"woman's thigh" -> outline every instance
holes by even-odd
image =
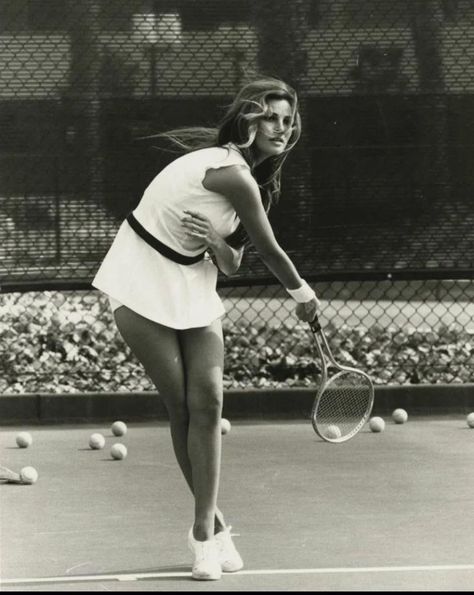
[[[115,320],[121,336],[141,363],[157,388],[167,407],[184,407],[186,403],[185,386],[185,377],[180,345],[177,330],[162,325],[141,316],[125,306],[120,306],[114,313]]]
[[[223,335],[221,321],[218,319],[208,326],[180,331],[180,340],[185,376],[188,409],[201,409],[216,408],[220,410],[222,406],[224,354]]]

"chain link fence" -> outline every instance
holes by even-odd
[[[0,392],[55,392],[152,389],[150,384],[117,335],[106,302],[89,285],[124,216],[137,204],[146,185],[174,156],[155,148],[145,136],[181,125],[214,125],[240,84],[257,72],[278,76],[294,85],[299,92],[304,130],[300,143],[285,164],[281,202],[270,213],[277,237],[304,277],[310,280],[322,298],[324,323],[339,360],[366,369],[379,384],[472,382],[474,367],[473,263],[474,247],[473,173],[474,91],[474,4],[467,0],[185,0],[0,0],[0,278]],[[291,303],[251,248],[238,273],[230,279],[220,277],[219,285],[228,313],[224,321],[226,344],[226,387],[312,385],[317,369],[308,332],[296,321]]]

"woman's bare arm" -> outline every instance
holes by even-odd
[[[262,203],[258,186],[248,169],[242,166],[230,166],[228,167],[208,171],[203,183],[207,189],[224,195],[230,200],[251,241],[265,264],[287,289],[295,289],[300,287],[303,282],[291,260],[277,242],[272,228]]]
[[[198,211],[187,209],[184,213],[182,223],[186,230],[186,233],[203,241],[211,250],[216,260],[218,268],[226,275],[229,276],[235,273],[240,266],[243,254],[243,249],[235,249],[228,245],[222,236],[217,233],[208,217]]]

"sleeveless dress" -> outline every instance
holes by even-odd
[[[92,281],[92,285],[108,295],[113,310],[124,305],[148,319],[175,329],[184,329],[207,326],[226,312],[216,290],[218,271],[207,252],[203,260],[190,265],[179,264],[159,253],[140,237],[124,219],[110,248]],[[236,146],[230,143],[224,146],[197,150],[179,157],[162,170],[149,184],[133,214],[138,221],[147,231],[169,247],[184,256],[195,256],[206,250],[200,239],[187,236],[181,222],[185,209],[197,211],[208,217],[217,232],[224,237],[229,235],[238,227],[239,219],[230,201],[223,195],[207,190],[202,183],[207,171],[233,165],[249,166]]]

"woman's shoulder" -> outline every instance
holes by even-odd
[[[221,149],[222,148],[224,149],[234,158],[236,158],[244,164],[248,166],[250,170],[250,167],[245,158],[242,152],[237,145],[231,142],[222,145]]]
[[[218,145],[197,149],[187,154],[184,156],[191,160],[201,161],[206,164],[213,166],[213,164],[222,164],[221,166],[234,164],[243,165],[250,169],[250,167],[238,147],[232,143],[228,143],[223,145]]]
[[[231,165],[240,166],[244,169],[250,172],[251,168],[244,156],[237,146],[232,143],[229,143],[215,148],[220,153],[216,153],[216,157],[210,165],[211,168],[217,169],[230,168]]]
[[[169,172],[169,176],[175,176],[177,171],[188,172],[191,176],[196,176],[200,183],[204,180],[209,182],[212,178],[221,186],[223,183],[225,187],[234,187],[253,186],[254,182],[250,167],[238,147],[230,143],[224,145],[201,148],[187,153],[175,160]],[[212,190],[206,184],[205,185],[206,189]]]
[[[227,159],[211,165],[206,168],[206,175],[203,182],[205,187],[209,190],[223,194],[239,194],[243,192],[247,193],[250,192],[253,194],[258,193],[258,185],[252,174],[250,169],[243,156],[241,160]]]

